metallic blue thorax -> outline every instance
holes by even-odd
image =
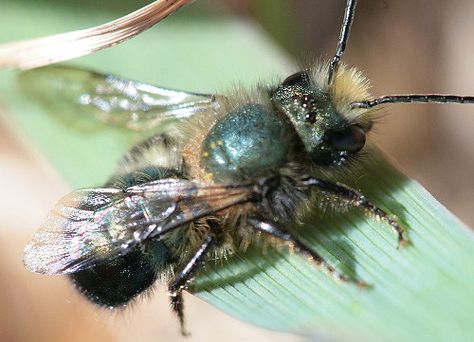
[[[289,146],[286,142],[290,133],[288,125],[281,116],[271,111],[271,109],[259,104],[247,104],[231,112],[227,115],[212,128],[203,143],[203,154],[202,165],[205,170],[212,174],[214,180],[220,182],[227,182],[238,181],[250,176],[260,176],[281,165],[287,160]]]

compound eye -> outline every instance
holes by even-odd
[[[363,148],[365,144],[366,138],[365,132],[360,126],[356,125],[352,125],[348,127],[341,130],[334,130],[326,132],[325,141],[331,146],[340,151],[345,151],[353,153],[357,152]]]
[[[284,80],[281,85],[286,87],[287,86],[293,86],[297,84],[301,84],[308,81],[308,75],[305,70],[300,72],[298,72],[291,75]]]

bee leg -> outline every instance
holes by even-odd
[[[354,280],[340,273],[331,266],[324,258],[314,251],[304,243],[273,221],[263,219],[256,217],[250,217],[246,220],[252,227],[271,236],[287,243],[297,252],[311,259],[319,267],[323,269],[331,276],[335,279],[344,282],[353,282],[360,287],[367,287],[367,283],[360,280]]]
[[[364,195],[350,188],[340,184],[326,180],[311,177],[304,180],[304,184],[317,188],[325,192],[331,193],[339,197],[357,207],[364,209],[369,215],[374,217],[389,224],[398,237],[398,245],[399,247],[408,243],[408,241],[405,237],[405,231],[398,223],[398,222],[390,218],[388,214],[382,209],[376,206],[366,199]]]
[[[182,291],[177,291],[170,294],[170,305],[173,312],[175,312],[179,320],[180,324],[180,331],[182,336],[188,336],[190,335],[185,328],[184,317],[184,305]]]
[[[182,269],[169,284],[168,288],[170,295],[171,309],[177,314],[180,324],[182,336],[186,336],[190,334],[185,330],[184,318],[184,306],[183,302],[182,291],[186,289],[196,272],[203,264],[203,260],[206,254],[214,244],[216,239],[215,235],[211,233],[212,234],[207,235],[200,247]]]

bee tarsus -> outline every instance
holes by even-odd
[[[330,193],[334,195],[356,207],[358,207],[366,211],[368,215],[387,223],[397,235],[398,239],[398,247],[409,243],[405,236],[406,232],[396,220],[390,218],[389,214],[382,209],[376,206],[372,203],[361,193],[344,185],[334,182],[312,177],[306,177],[303,181],[304,184],[308,186],[314,187],[324,192]]]
[[[177,315],[180,325],[180,332],[182,336],[190,336],[190,334],[187,330],[185,326],[184,310],[184,306],[183,295],[182,291],[178,291],[176,292],[171,294],[170,297],[170,306],[172,311]]]
[[[247,221],[253,228],[281,241],[287,244],[298,253],[308,258],[320,268],[324,270],[332,277],[337,280],[344,282],[354,282],[359,286],[366,283],[359,280],[355,280],[339,272],[332,266],[320,255],[312,249],[305,243],[289,232],[276,222],[270,220],[257,217],[250,217]]]

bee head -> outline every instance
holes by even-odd
[[[366,135],[372,124],[365,118],[361,121],[362,115],[347,115],[348,110],[342,106],[340,102],[334,98],[334,90],[331,85],[327,85],[323,82],[314,81],[314,71],[312,78],[309,71],[302,71],[294,74],[285,79],[273,92],[271,98],[275,107],[288,118],[295,129],[307,153],[314,163],[320,165],[339,165],[358,152],[364,147],[366,140]],[[350,111],[350,101],[348,106]]]

